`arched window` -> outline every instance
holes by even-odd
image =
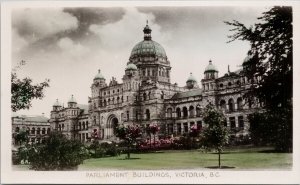
[[[146,114],[145,112],[146,116],[146,120],[150,120],[150,110],[148,109],[146,109]]]
[[[37,134],[40,134],[40,128],[38,126],[37,130]]]
[[[112,104],[110,103],[110,99],[108,99],[108,105]]]
[[[50,128],[47,128],[47,133],[45,134],[50,134]]]
[[[147,95],[145,91],[143,94],[143,100],[146,101],[147,99]]]
[[[242,99],[240,96],[237,100],[237,109],[239,110],[243,109]]]
[[[220,103],[220,108],[224,110],[226,110],[226,101],[225,100],[221,100]]]
[[[222,83],[218,86],[221,88],[223,88],[223,84]]]
[[[29,136],[30,130],[30,128],[28,126],[26,129],[26,132]]]
[[[148,98],[150,101],[151,93],[152,92],[149,92],[148,94]]]
[[[167,116],[168,118],[172,118],[172,108],[168,108],[167,111]]]
[[[232,84],[230,81],[228,84],[229,88]]]
[[[15,131],[17,134],[20,130],[20,128],[18,127],[16,127]]]
[[[120,99],[121,98],[117,97],[117,103],[119,103]]]
[[[86,130],[88,130],[88,121],[86,121]]]
[[[176,112],[177,118],[180,118],[181,116],[181,110],[178,106],[178,108],[176,108]]]
[[[199,117],[200,117],[201,113],[201,109],[200,105],[197,105],[196,108],[196,116]]]
[[[194,115],[194,108],[195,107],[191,106],[189,108],[189,113],[190,117],[194,117],[195,113]]]
[[[106,100],[104,100],[103,103],[104,106],[106,106]]]
[[[233,99],[229,99],[228,103],[229,111],[234,111],[234,103]]]
[[[183,116],[184,118],[188,117],[188,112],[187,107],[183,107]]]
[[[46,129],[44,128],[42,128],[42,134],[46,134]]]
[[[85,130],[85,122],[82,122],[82,129]]]

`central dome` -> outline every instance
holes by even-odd
[[[148,22],[147,24],[143,29],[144,35],[144,40],[136,44],[133,48],[130,55],[129,59],[129,63],[133,63],[139,66],[139,64],[153,63],[162,63],[167,64],[169,63],[167,57],[166,53],[163,47],[158,43],[152,40],[151,34],[152,30],[151,29],[148,25]]]
[[[150,40],[144,40],[136,44],[133,48],[131,52],[130,58],[141,57],[150,56],[154,56],[166,58],[166,53],[163,47],[158,43],[154,41]]]

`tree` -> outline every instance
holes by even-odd
[[[11,74],[11,95],[12,93],[11,102],[11,108],[13,112],[15,112],[22,109],[29,109],[31,106],[31,101],[34,99],[42,99],[44,96],[44,89],[49,86],[50,79],[47,79],[43,82],[36,84],[32,85],[32,79],[28,77],[21,79],[19,79],[16,72],[17,67],[18,69],[21,65],[25,65],[25,61],[22,61],[19,66],[16,67]]]
[[[118,125],[116,128],[116,136],[123,140],[127,143],[127,159],[130,159],[130,152],[132,145],[136,143],[136,139],[140,137],[142,135],[140,127],[137,125],[130,125],[126,126],[122,125]]]
[[[232,22],[224,22],[227,24],[234,27],[231,31],[235,32],[234,34],[229,36],[231,42],[236,40],[249,41],[251,48],[248,52],[248,56],[243,65],[243,72],[246,77],[251,80],[251,86],[249,90],[244,97],[250,101],[257,99],[264,104],[265,109],[267,110],[264,114],[269,114],[267,117],[271,120],[275,120],[271,132],[267,134],[278,139],[283,132],[286,136],[284,142],[277,142],[277,144],[281,143],[285,145],[292,146],[292,114],[293,68],[293,43],[292,39],[293,35],[292,16],[292,8],[275,6],[268,11],[263,13],[263,16],[258,18],[259,22],[248,28],[243,24],[235,20]],[[279,113],[283,115],[289,115],[282,117],[286,119],[277,120],[275,119]],[[287,147],[278,145],[275,147],[280,150]],[[257,122],[257,127],[261,127],[260,126]],[[263,129],[264,125],[260,128]]]
[[[29,139],[28,136],[28,132],[22,129],[19,131],[19,132],[14,135],[15,143],[18,144],[23,145],[21,144],[25,142],[26,143],[27,143]]]
[[[193,126],[191,126],[189,134],[189,136],[193,138],[192,143],[192,148],[195,147],[196,147],[195,140],[195,138],[199,136],[200,130],[195,123]]]
[[[152,124],[149,126],[150,134],[150,144],[152,142],[151,139],[151,134],[153,134],[154,140],[154,149],[155,147],[155,137],[158,132],[160,129],[160,127],[156,124]]]
[[[207,125],[208,123],[208,127],[203,130],[202,134],[204,147],[208,148],[212,148],[218,151],[218,165],[220,169],[221,167],[221,153],[223,149],[224,146],[228,143],[229,137],[228,131],[226,127],[223,125],[225,117],[222,112],[218,111],[213,105],[209,104],[204,110],[204,115],[203,120]]]
[[[51,132],[49,136],[46,140],[44,145],[34,145],[30,150],[29,156],[30,168],[36,170],[71,170],[76,168],[80,164],[88,157],[88,153],[85,147],[80,141],[67,139],[63,134],[56,132]]]

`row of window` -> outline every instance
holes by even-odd
[[[84,122],[81,122],[75,123],[74,128],[74,130],[88,130],[89,123],[88,122],[88,121]]]
[[[120,96],[116,97],[115,99],[115,97],[102,100],[99,100],[99,107],[101,107],[109,105],[117,104],[122,103],[124,102],[123,97],[124,96],[119,97]],[[94,102],[94,108],[97,108],[97,104],[98,103]],[[129,101],[129,97],[127,95],[126,99],[127,103]]]
[[[181,134],[190,132],[189,127],[190,129],[193,125],[194,127],[195,122],[189,122],[191,123],[185,122],[183,123],[176,123],[176,132],[174,132],[175,127],[174,129],[175,124],[172,123],[167,125],[167,131],[169,135],[172,134],[176,133],[177,134]],[[244,118],[243,116],[239,116],[237,117],[238,125],[236,125],[236,117],[229,117],[230,130],[231,129],[237,129],[235,128],[243,129],[244,127]],[[197,126],[197,129],[200,130],[201,130],[203,126],[202,121],[198,121],[196,122]],[[228,127],[227,122],[228,121],[224,122],[224,126],[227,127]]]
[[[26,132],[29,134],[34,134],[32,135],[39,134],[49,134],[50,132],[50,128],[43,128],[41,129],[40,127],[34,128],[36,127],[32,127],[31,130],[28,126],[26,129]],[[15,133],[19,133],[20,132],[20,128],[18,127],[15,128]]]
[[[201,116],[201,113],[202,109],[200,105],[197,105],[196,108],[192,105],[188,108],[185,106],[181,109],[182,108],[178,107],[175,109],[177,119],[178,118],[196,117],[194,116],[199,117]],[[171,108],[167,108],[166,117],[168,118],[172,118],[173,116],[173,109]]]
[[[179,123],[174,124],[172,123],[167,125],[167,131],[169,135],[176,133],[176,134],[180,134],[187,133],[189,132],[189,128],[190,128],[196,124],[197,124],[197,130],[201,130],[203,126],[202,123],[202,121],[198,121],[196,123],[194,122],[187,123],[189,122]],[[174,126],[176,125],[176,131],[174,127]]]
[[[148,92],[144,92],[143,95],[143,101],[150,100],[151,98],[151,92],[146,93]],[[160,96],[161,99],[164,99],[165,97],[164,91],[161,91]],[[138,101],[138,96],[136,96],[136,101]]]
[[[142,75],[145,76],[156,76],[157,74],[156,75],[156,70],[154,69],[150,70],[152,69],[143,69],[142,71]],[[159,68],[158,71],[158,76],[167,77],[169,77],[169,70],[163,68]]]
[[[219,105],[221,109],[226,110],[232,111],[239,110],[243,109],[243,100],[240,96],[238,99],[237,97],[236,103],[237,107],[235,107],[235,100],[234,102],[233,98],[231,98],[229,99],[227,104],[226,103],[226,101],[222,99],[222,101],[221,99]],[[226,106],[227,105],[228,105],[228,110]],[[251,107],[251,105],[248,106]]]

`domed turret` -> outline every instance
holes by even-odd
[[[103,75],[101,73],[100,69],[99,69],[97,74],[95,76],[93,81],[96,86],[100,86],[101,88],[106,86],[105,79]]]
[[[197,85],[197,81],[195,77],[194,77],[192,73],[190,73],[190,75],[187,80],[186,83],[186,87],[190,89],[197,87],[199,87]]]
[[[205,69],[204,73],[205,77],[205,79],[214,79],[218,78],[218,71],[217,67],[213,65],[211,60],[209,60],[209,64],[208,65]]]
[[[100,70],[99,68],[98,72],[94,78],[94,80],[105,80],[104,76],[102,75]]]
[[[131,63],[130,63],[126,66],[125,73],[128,77],[135,76],[137,73],[138,68],[137,67],[135,64]]]
[[[53,105],[53,111],[57,111],[62,107],[59,101],[58,100],[57,98],[55,102]]]
[[[129,63],[126,68],[125,70],[137,70],[137,66],[135,64],[131,63]]]
[[[53,105],[53,107],[61,107],[61,105],[59,101],[58,100],[57,98],[55,102]]]
[[[68,107],[71,108],[75,108],[77,103],[77,102],[73,95],[69,98],[68,103]]]
[[[213,65],[211,60],[209,60],[209,65],[206,67],[204,72],[218,72],[217,68],[215,68],[217,67]]]
[[[68,103],[77,103],[77,102],[72,94],[68,101]]]

